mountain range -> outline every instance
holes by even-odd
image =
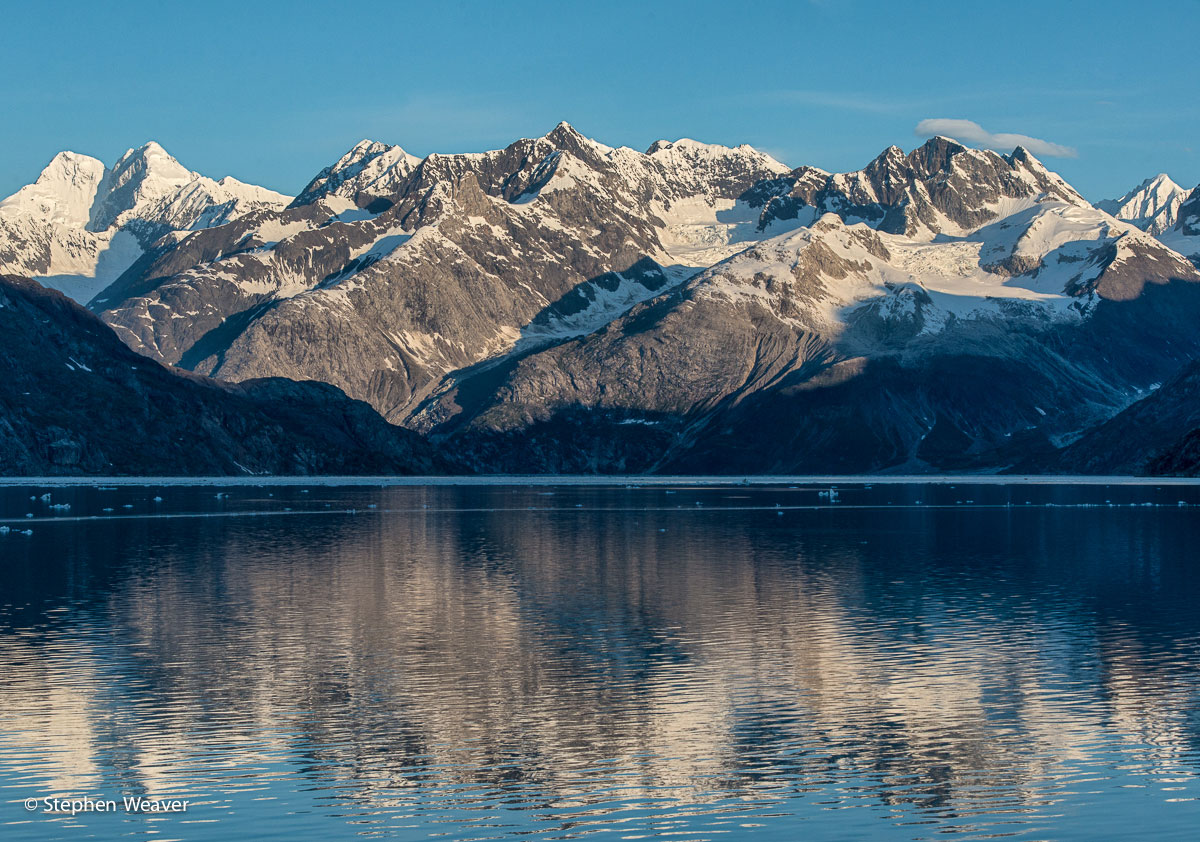
[[[1021,147],[1006,156],[937,137],[908,152],[892,146],[854,173],[786,166],[754,148],[659,140],[644,152],[597,143],[563,122],[547,134],[484,153],[414,157],[399,147],[364,140],[323,170],[293,199],[228,178],[214,181],[187,170],[154,143],[130,151],[110,168],[87,156],[61,152],[31,185],[0,203],[0,271],[35,278],[86,305],[134,352],[224,384],[318,380],[424,439],[461,471],[751,473],[1044,470],[1188,470],[1167,450],[1181,450],[1196,417],[1180,409],[1174,427],[1139,445],[1142,424],[1125,424],[1124,462],[1079,456],[1098,432],[1140,406],[1190,394],[1185,369],[1200,353],[1200,197],[1159,174],[1116,200],[1092,203]]]

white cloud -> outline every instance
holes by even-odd
[[[1010,151],[1017,146],[1021,146],[1037,156],[1078,158],[1078,153],[1074,148],[1021,134],[1009,133],[992,133],[971,120],[938,118],[922,120],[915,128],[915,133],[920,137],[945,136],[973,145],[1004,152]]]

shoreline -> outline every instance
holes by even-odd
[[[833,485],[973,485],[1200,486],[1200,477],[1139,477],[1135,476],[954,474],[950,475],[702,475],[693,476],[593,475],[387,476],[172,476],[106,477],[96,476],[0,477],[0,487],[158,487],[162,486],[235,487],[301,486],[328,487],[428,487],[449,486],[576,487],[593,486],[662,487]]]

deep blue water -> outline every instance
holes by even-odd
[[[447,839],[851,839],[1191,840],[1200,824],[1200,493],[1196,486],[842,484],[831,502],[825,484],[782,486],[158,487],[0,487],[0,606],[0,840]],[[24,799],[126,796],[189,799],[187,812],[163,816],[26,811]]]

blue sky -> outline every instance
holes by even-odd
[[[752,143],[791,165],[810,164],[833,170],[857,169],[891,143],[908,149],[922,142],[914,130],[922,120],[971,120],[987,132],[1024,135],[1074,150],[1076,157],[1043,157],[1091,199],[1114,196],[1162,170],[1188,188],[1200,182],[1200,98],[1195,63],[1195,35],[1200,29],[1200,2],[944,2],[910,3],[828,0],[741,3],[707,2],[486,3],[449,0],[417,3],[162,2],[8,4],[0,37],[0,196],[31,180],[56,151],[67,148],[111,162],[127,148],[155,138],[188,167],[216,178],[226,174],[294,194],[319,170],[364,136],[398,144],[417,155],[498,148],[518,137],[544,134],[562,118],[604,143],[644,148],[658,138],[690,137],[720,144]]]

